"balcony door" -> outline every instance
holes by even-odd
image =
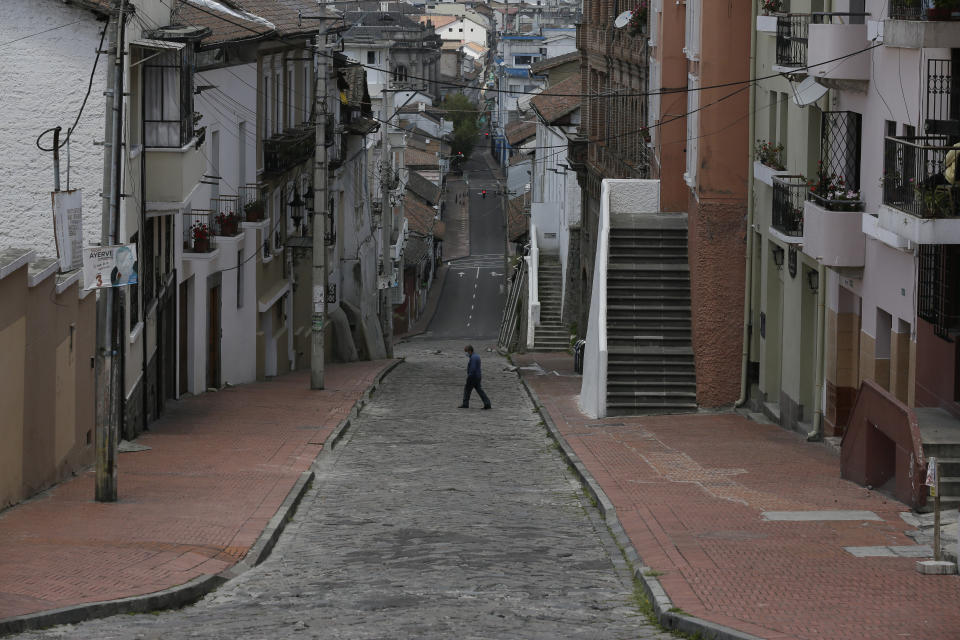
[[[206,376],[206,386],[208,388],[220,388],[221,369],[220,365],[222,332],[221,327],[221,274],[218,273],[208,279],[207,353]]]

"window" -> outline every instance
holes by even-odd
[[[263,91],[263,99],[264,103],[263,107],[264,121],[263,138],[265,139],[270,137],[273,131],[272,124],[270,104],[271,90],[270,76],[264,76]]]
[[[406,67],[402,65],[398,65],[394,71],[394,80],[398,82],[406,82],[408,77]]]
[[[367,64],[375,64],[376,62],[376,52],[374,51],[367,51]]]
[[[310,98],[311,94],[310,89],[310,79],[309,75],[310,69],[310,65],[304,65],[303,72],[303,102],[302,121],[305,121],[309,119],[310,109]]]
[[[145,132],[145,146],[150,147],[177,148],[185,145],[193,138],[193,98],[192,79],[186,53],[181,51],[164,51],[159,53],[151,52],[143,66],[143,83],[144,87],[143,116]]]
[[[282,76],[277,72],[274,77],[272,98],[273,122],[273,133],[278,133],[283,129],[282,122],[281,99],[282,95],[281,88],[281,84]]]
[[[247,143],[247,122],[239,122],[237,135],[238,139],[237,174],[238,185],[243,185],[247,183],[246,175],[247,171],[246,167]]]
[[[534,63],[538,59],[532,55],[514,55],[514,65],[529,65]]]
[[[286,93],[286,108],[288,121],[286,126],[290,127],[294,126],[296,122],[295,113],[294,86],[294,71],[292,68],[287,70]]]
[[[686,7],[685,41],[686,45],[683,50],[689,60],[698,60],[700,52],[701,32],[701,0],[687,0]]]

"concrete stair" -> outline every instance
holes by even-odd
[[[642,223],[611,227],[607,281],[607,333],[608,355],[607,388],[607,414],[611,416],[672,413],[696,411],[696,380],[691,338],[691,307],[686,225],[683,217],[665,221],[662,215],[648,227]]]
[[[538,268],[538,294],[540,305],[540,324],[534,330],[534,351],[568,351],[570,346],[570,338],[568,328],[564,326],[561,319],[562,309],[562,268],[558,259],[552,256],[541,256]]]
[[[934,457],[938,460],[940,473],[941,511],[958,508],[960,504],[960,421],[947,411],[937,408],[915,408],[924,454],[927,458]],[[925,506],[921,511],[932,512],[934,502],[933,498],[929,497]]]

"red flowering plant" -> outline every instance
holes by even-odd
[[[651,143],[652,137],[650,131],[648,127],[645,126],[640,129],[640,135],[645,143]]]
[[[231,236],[237,234],[239,227],[240,218],[238,214],[231,212],[218,214],[215,218],[216,225],[219,230],[219,235]]]
[[[830,211],[862,211],[863,203],[860,198],[860,191],[847,185],[845,179],[835,173],[828,173],[821,160],[818,164],[817,179],[808,182],[809,190],[811,199]]]
[[[642,34],[646,31],[649,6],[648,0],[640,0],[633,10],[628,25],[629,33],[634,36]]]
[[[781,155],[785,147],[781,144],[776,144],[762,139],[758,139],[755,148],[755,159],[764,165],[779,171],[784,171],[785,169],[781,159]]]
[[[763,11],[766,16],[772,13],[777,13],[781,11],[783,6],[783,0],[761,0],[760,5],[761,10]]]
[[[211,237],[211,231],[208,224],[198,221],[190,227],[191,236],[194,241],[201,240],[209,240]]]

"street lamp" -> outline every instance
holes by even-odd
[[[304,200],[301,197],[296,185],[294,185],[293,196],[288,204],[291,208],[291,218],[293,221],[296,228],[300,231],[303,217],[303,208],[305,204]]]

